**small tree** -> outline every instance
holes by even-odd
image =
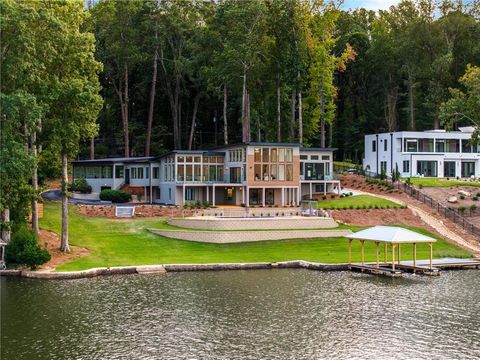
[[[19,265],[25,265],[33,269],[49,261],[51,256],[47,250],[40,247],[38,243],[38,238],[35,233],[31,231],[24,226],[22,226],[18,231],[14,233],[12,239],[6,248],[6,259],[7,263],[11,263]]]

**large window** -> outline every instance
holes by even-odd
[[[419,152],[433,152],[434,150],[433,143],[434,145],[434,140],[432,139],[420,139],[418,140],[419,148]]]
[[[376,152],[376,140],[373,140],[372,143],[372,152]]]
[[[384,151],[387,151],[388,149],[388,141],[386,138],[384,141]]]
[[[324,180],[325,172],[325,163],[305,163],[305,180]]]
[[[245,153],[244,149],[236,149],[234,150],[230,150],[229,153],[229,161],[232,162],[244,162],[245,160]]]
[[[404,148],[406,152],[418,152],[418,144],[417,139],[405,139],[405,143]]]
[[[262,148],[255,148],[254,153],[254,181],[293,181],[293,148],[272,148],[264,147]]]
[[[437,177],[437,161],[417,161],[417,173],[426,177]]]
[[[455,177],[456,175],[456,165],[455,161],[445,161],[444,164],[444,177]]]
[[[144,177],[144,168],[142,167],[134,167],[130,169],[131,179],[143,179]]]
[[[153,167],[152,169],[153,174],[152,178],[155,179],[159,179],[159,167]]]
[[[102,178],[107,178],[111,179],[113,176],[113,167],[110,165],[106,166],[74,166],[74,178],[87,178],[91,179]],[[123,171],[122,174],[123,176]]]
[[[124,178],[124,166],[116,166],[115,169],[115,178],[119,179],[120,178]]]
[[[463,161],[461,165],[461,176],[464,177],[468,177],[475,176],[475,162],[471,161]]]
[[[462,152],[465,153],[471,153],[475,152],[473,146],[469,140],[462,140]]]
[[[239,167],[233,167],[231,168],[230,169],[230,183],[240,183],[241,181],[241,168]]]
[[[408,160],[404,160],[403,163],[403,173],[409,173],[410,171],[410,161]]]

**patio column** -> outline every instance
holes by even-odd
[[[265,196],[266,190],[265,192],[265,187],[263,187],[262,190],[262,207],[265,207]]]
[[[327,189],[327,183],[325,180],[323,188],[323,194],[326,195]]]
[[[378,271],[379,269],[379,242],[376,242],[376,267]]]
[[[386,264],[388,260],[388,252],[387,243],[384,243],[384,263]]]
[[[209,204],[209,187],[207,184],[206,189],[206,200]]]
[[[301,202],[301,189],[300,187],[296,187],[295,189],[297,196],[297,206],[299,206]]]
[[[401,245],[399,242],[398,247],[398,258],[397,262],[398,260],[398,264],[400,267],[401,251]]]
[[[285,189],[283,186],[281,189],[281,205],[283,208],[285,204],[284,197],[285,193]]]
[[[309,186],[309,200],[313,199],[312,198],[312,184],[310,181]]]
[[[249,207],[249,190],[248,185],[246,188],[245,186],[245,191],[246,203],[246,207]]]
[[[182,187],[182,204],[185,205],[185,184],[183,184]]]
[[[396,271],[395,270],[395,244],[392,243],[391,248],[392,246],[392,272]]]
[[[215,185],[212,185],[212,206],[215,206]]]

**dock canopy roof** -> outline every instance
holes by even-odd
[[[431,243],[436,242],[436,239],[418,233],[404,228],[392,226],[375,226],[346,236],[347,238],[352,239],[389,243],[395,244],[402,243]]]

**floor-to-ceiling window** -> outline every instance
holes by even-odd
[[[464,177],[468,177],[475,176],[475,162],[473,161],[463,161],[461,165],[461,176]]]
[[[417,161],[417,173],[426,177],[436,177],[438,176],[437,169],[437,161]]]
[[[455,161],[445,161],[444,164],[444,177],[455,177],[456,175],[456,165]]]

